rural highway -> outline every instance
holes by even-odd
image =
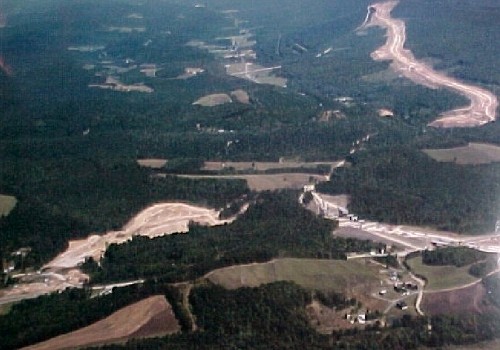
[[[403,76],[419,84],[432,88],[443,87],[461,94],[470,100],[470,105],[465,107],[445,112],[436,120],[428,125],[435,127],[470,127],[479,126],[495,120],[498,103],[497,97],[489,91],[480,87],[467,84],[434,70],[426,64],[416,59],[411,51],[404,48],[406,37],[405,22],[391,17],[391,12],[399,1],[389,1],[374,4],[368,7],[368,13],[363,24],[358,30],[372,26],[378,26],[387,29],[387,40],[384,45],[372,53],[372,59],[377,60],[392,60],[391,67]]]

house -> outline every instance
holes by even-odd
[[[310,192],[315,191],[315,186],[314,184],[310,184],[308,185],[304,185],[303,189],[305,193],[306,192]]]
[[[410,282],[405,282],[404,286],[409,290],[418,290],[418,286],[417,285]]]
[[[407,293],[407,289],[404,284],[399,284],[399,283],[394,285],[394,290],[399,293]]]
[[[400,308],[402,310],[407,310],[408,308],[408,306],[406,302],[405,301],[401,301],[396,304],[398,308]]]
[[[366,312],[362,310],[360,310],[357,317],[357,322],[358,320],[359,324],[365,324],[366,320]]]

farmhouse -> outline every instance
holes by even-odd
[[[397,307],[401,309],[402,310],[407,310],[408,308],[408,306],[406,302],[405,301],[401,301],[397,303]]]

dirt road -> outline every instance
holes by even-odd
[[[391,12],[399,1],[389,1],[374,4],[369,7],[367,17],[360,29],[372,26],[378,26],[387,29],[387,40],[384,45],[372,53],[373,60],[392,60],[391,67],[398,73],[416,83],[435,89],[443,87],[461,94],[470,100],[470,105],[443,113],[438,119],[428,125],[436,127],[470,127],[479,126],[495,120],[498,103],[497,96],[485,89],[464,83],[456,79],[436,71],[431,67],[416,59],[411,51],[403,48],[406,40],[405,24],[402,20],[391,18]]]

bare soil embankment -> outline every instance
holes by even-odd
[[[179,332],[180,326],[172,310],[170,305],[166,300],[164,296],[153,296],[121,309],[106,318],[91,325],[80,329],[25,348],[32,350],[46,350],[64,349],[90,346],[121,342],[125,342],[130,339],[157,336],[162,336]]]
[[[43,267],[46,269],[68,268],[75,267],[80,263],[84,262],[86,257],[92,257],[96,260],[99,260],[109,244],[119,244],[127,241],[138,235],[151,237],[156,237],[179,232],[187,232],[189,229],[189,222],[195,222],[204,225],[213,226],[231,222],[234,219],[224,220],[219,220],[219,212],[213,209],[205,208],[182,203],[159,203],[151,206],[142,211],[129,221],[122,230],[109,232],[104,235],[92,235],[85,239],[70,241],[68,249]]]
[[[21,282],[10,288],[0,292],[0,303],[17,301],[65,289],[69,287],[81,287],[88,277],[78,269],[78,265],[84,262],[86,258],[91,257],[98,262],[110,244],[120,244],[132,239],[136,235],[155,237],[181,232],[188,232],[190,222],[210,226],[221,225],[232,222],[236,217],[224,220],[219,219],[219,212],[213,209],[199,207],[183,203],[159,203],[151,206],[140,212],[125,225],[122,230],[109,232],[103,235],[92,235],[84,239],[70,241],[67,249],[42,268],[42,273],[31,273],[20,276]],[[243,206],[242,211],[246,210],[247,206]]]
[[[473,127],[482,125],[495,120],[498,103],[497,97],[488,90],[465,83],[436,71],[430,66],[416,59],[411,51],[404,48],[406,37],[405,22],[391,17],[391,12],[399,1],[388,1],[370,5],[369,10],[372,14],[368,16],[361,28],[372,26],[378,26],[387,29],[387,40],[384,45],[372,53],[372,59],[377,60],[392,60],[391,68],[401,75],[419,84],[435,89],[441,87],[457,92],[470,100],[470,105],[465,107],[445,112],[436,120],[428,125],[435,127]]]

